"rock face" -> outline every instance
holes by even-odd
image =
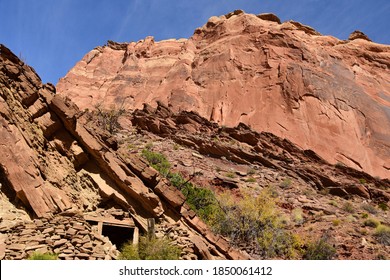
[[[32,217],[37,218],[48,227],[54,224],[49,221],[54,215],[72,209],[78,211],[90,211],[114,205],[129,214],[138,228],[145,232],[147,228],[147,220],[153,218],[160,222],[174,221],[192,241],[194,251],[200,252],[207,248],[207,253],[199,254],[197,258],[213,258],[218,259],[231,258],[244,255],[230,248],[224,239],[214,235],[189,209],[182,194],[165,180],[138,155],[133,155],[123,158],[116,152],[114,143],[104,138],[94,130],[86,127],[81,113],[75,104],[68,99],[55,94],[55,87],[49,84],[43,86],[39,77],[32,68],[24,64],[6,46],[0,45],[0,181],[1,193],[6,195],[11,203],[20,204]],[[19,244],[17,239],[7,239],[2,235],[0,245],[0,256],[20,258],[25,256],[27,244]],[[0,228],[2,233],[23,237],[24,226],[14,225],[6,226],[0,218]],[[64,253],[63,258],[90,258],[85,252]],[[68,245],[70,239],[63,238],[54,242],[53,246],[58,249]],[[43,238],[50,237],[43,227],[38,229]],[[39,240],[35,249],[43,247],[45,241]],[[33,234],[35,227],[28,230],[28,234]],[[72,226],[70,232],[77,233]]]
[[[290,140],[303,149],[311,149],[331,163],[339,162],[374,175],[386,178],[390,178],[390,70],[390,46],[373,43],[355,32],[347,42],[328,36],[323,36],[310,27],[292,21],[281,23],[276,16],[269,14],[253,15],[236,11],[225,16],[213,17],[202,27],[195,30],[192,38],[155,42],[152,36],[138,42],[122,43],[108,42],[107,46],[94,48],[56,85],[60,95],[71,97],[82,110],[103,102],[108,107],[124,104],[127,108],[141,109],[143,103],[154,104],[158,101],[168,104],[173,111],[192,110],[209,120],[231,127],[244,123],[259,132],[265,131]]]

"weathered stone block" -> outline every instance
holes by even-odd
[[[65,239],[61,239],[56,241],[55,241],[53,245],[55,247],[59,247],[67,243],[69,241]]]
[[[51,136],[58,130],[62,127],[62,123],[54,113],[49,112],[40,117],[35,119],[34,122],[37,123],[42,130],[45,137],[48,138]]]
[[[157,185],[154,189],[156,193],[165,198],[166,201],[175,208],[180,207],[185,202],[185,198],[183,194],[178,190],[172,186],[166,184],[162,179]]]

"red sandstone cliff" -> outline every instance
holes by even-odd
[[[309,27],[293,21],[281,23],[276,16],[268,15],[252,15],[237,11],[224,16],[213,17],[202,27],[195,30],[194,35],[190,39],[170,40],[155,42],[151,36],[141,41],[121,44],[110,42],[105,47],[97,47],[86,55],[57,85],[58,93],[69,96],[82,110],[103,101],[106,106],[124,102],[126,107],[133,109],[142,107],[143,102],[152,104],[159,100],[168,105],[175,111],[194,110],[202,116],[226,126],[235,126],[241,121],[257,131],[267,131],[288,139],[304,149],[312,149],[325,159],[332,163],[340,162],[357,169],[385,178],[390,178],[390,46],[373,43],[363,36],[352,36],[346,42],[330,36],[324,36]]]

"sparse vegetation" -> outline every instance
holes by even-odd
[[[123,246],[120,251],[119,259],[124,260],[178,260],[180,256],[181,250],[178,246],[173,244],[169,239],[165,238],[157,239],[159,238],[154,238],[150,239],[146,237],[141,237],[137,246],[131,243],[128,243]]]
[[[364,178],[360,178],[359,181],[360,184],[366,184],[367,182]]]
[[[378,220],[371,218],[367,218],[369,219],[365,220],[363,224],[365,225],[363,226],[366,226],[376,228],[380,225],[380,222]]]
[[[233,242],[238,243],[243,242],[250,243],[255,240],[259,253],[262,257],[269,258],[277,256],[283,256],[288,258],[292,258],[299,254],[301,243],[298,237],[286,230],[284,221],[281,214],[276,207],[276,202],[269,189],[263,189],[258,195],[249,194],[245,194],[239,199],[235,199],[227,193],[222,194],[218,196],[218,201],[222,210],[213,222],[212,226],[215,231],[223,235],[230,237]]]
[[[175,143],[173,146],[174,151],[175,150],[179,150],[180,146],[179,144]]]
[[[160,153],[154,152],[148,149],[144,149],[143,151],[142,149],[142,156],[147,159],[151,166],[161,173],[163,176],[167,176],[169,173],[170,167],[171,167],[169,162],[164,155]]]
[[[292,217],[294,222],[299,225],[303,224],[304,222],[303,212],[301,208],[297,208],[293,209],[292,213]]]
[[[386,203],[382,202],[378,204],[378,206],[381,210],[386,211],[389,209],[388,205]]]
[[[235,178],[236,176],[237,175],[233,172],[227,172],[225,175],[226,177],[231,178]]]
[[[246,179],[245,182],[252,183],[257,182],[257,180],[255,178],[251,177],[250,177]]]
[[[355,211],[355,210],[352,203],[350,202],[345,202],[343,206],[343,210],[349,213],[354,213]]]
[[[152,142],[148,142],[145,146],[145,149],[150,150],[153,148],[153,143]]]
[[[208,224],[212,224],[215,217],[220,215],[221,210],[214,192],[206,188],[202,188],[194,185],[190,182],[186,180],[178,173],[170,173],[167,177],[170,181],[172,185],[181,190],[183,194],[186,198],[187,203],[193,211],[195,211],[200,218]]]
[[[373,205],[369,204],[363,204],[362,209],[366,211],[371,214],[375,214],[373,215],[377,214],[378,211],[377,210]]]
[[[49,253],[44,253],[34,252],[26,259],[31,260],[56,260],[58,259],[58,255],[57,254]]]
[[[333,226],[339,226],[341,224],[341,220],[337,219],[336,219],[332,221]]]
[[[376,229],[375,233],[374,234],[378,242],[384,245],[389,246],[390,246],[390,227],[383,225],[379,225]]]
[[[127,147],[129,150],[133,150],[136,149],[136,145],[135,145],[131,143],[130,142],[127,146]]]
[[[338,204],[335,200],[331,200],[330,202],[329,200],[329,204],[336,207],[338,206]]]
[[[95,104],[94,111],[95,118],[93,118],[95,121],[96,125],[107,131],[111,134],[114,134],[119,128],[120,130],[119,118],[123,115],[125,114],[124,103],[123,101],[122,103],[119,107],[117,106],[113,106],[112,108],[108,109],[103,108],[102,103]]]
[[[329,243],[328,239],[330,239],[326,236],[324,236],[319,239],[308,243],[306,251],[304,255],[304,259],[311,260],[329,260],[333,259],[336,253],[336,249],[330,244]]]
[[[280,187],[285,188],[287,188],[291,186],[292,182],[291,178],[287,178],[285,179],[281,182]]]

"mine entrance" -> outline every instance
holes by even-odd
[[[117,249],[120,249],[124,244],[128,242],[132,242],[134,238],[134,232],[135,228],[133,227],[127,227],[127,226],[103,222],[102,229],[102,235],[107,236],[110,240],[112,243],[116,245]]]
[[[96,225],[97,223],[98,229],[98,234],[108,237],[111,242],[116,245],[117,249],[120,249],[124,243],[128,242],[132,242],[134,244],[138,244],[139,230],[135,225],[133,219],[129,218],[122,220],[118,220],[113,218],[99,217],[94,217],[88,216],[84,218],[92,225]]]

